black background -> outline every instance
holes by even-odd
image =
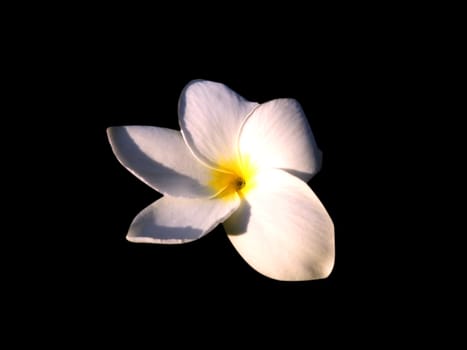
[[[184,24],[176,20],[167,26],[156,19],[98,14],[72,20],[65,18],[51,24],[44,23],[41,32],[28,31],[25,54],[18,57],[27,91],[32,93],[28,104],[36,113],[27,127],[36,148],[28,155],[33,163],[34,185],[27,187],[24,197],[33,197],[34,230],[25,230],[18,247],[30,262],[21,277],[26,290],[35,290],[27,299],[38,320],[49,312],[56,321],[84,316],[83,328],[99,334],[103,324],[111,324],[116,330],[178,334],[195,329],[221,325],[226,334],[255,333],[259,324],[271,327],[268,333],[287,337],[297,331],[299,339],[327,328],[350,327],[358,319],[371,322],[387,312],[386,298],[380,293],[398,293],[405,288],[391,282],[397,273],[387,268],[388,244],[391,239],[390,222],[380,218],[385,206],[378,200],[391,190],[376,179],[391,160],[383,149],[376,157],[373,147],[390,134],[395,122],[389,93],[398,77],[400,57],[388,50],[391,40],[385,28],[377,27],[378,19],[367,22],[353,21],[344,14],[316,23],[317,15],[292,21],[290,13],[280,14],[291,22],[286,25],[279,21],[248,30],[248,22],[225,23],[218,17],[197,17]],[[178,129],[177,104],[181,90],[191,79],[204,79],[222,82],[249,100],[260,102],[282,97],[296,98],[302,105],[323,155],[323,168],[309,183],[327,209],[335,224],[336,260],[332,274],[325,280],[301,282],[281,282],[268,279],[249,267],[230,244],[221,225],[200,240],[188,244],[171,246],[128,243],[124,237],[135,214],[161,196],[133,176],[118,163],[109,146],[105,131],[107,127],[118,125],[153,125]],[[24,184],[32,183],[28,172]]]

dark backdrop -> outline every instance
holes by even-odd
[[[174,22],[170,28],[151,20],[125,22],[124,18],[101,22],[99,18],[85,21],[76,20],[67,26],[67,20],[40,33],[31,32],[29,46],[23,66],[29,82],[27,88],[34,95],[29,102],[35,112],[27,128],[37,141],[28,157],[34,165],[26,175],[27,184],[34,183],[33,208],[35,230],[25,230],[21,251],[31,258],[22,278],[33,294],[28,297],[38,319],[52,310],[57,321],[83,316],[86,327],[100,333],[102,323],[112,322],[121,329],[141,327],[146,330],[180,333],[188,329],[221,324],[226,333],[253,332],[260,323],[273,327],[269,333],[280,334],[282,327],[293,329],[306,338],[314,329],[348,327],[361,318],[367,321],[383,314],[387,304],[379,292],[391,289],[394,276],[384,268],[390,222],[378,219],[385,206],[374,200],[384,195],[385,185],[375,180],[385,156],[375,153],[372,145],[390,132],[385,128],[392,123],[387,100],[383,101],[392,75],[397,73],[395,59],[381,42],[388,42],[386,30],[371,31],[375,24],[336,20],[315,24],[316,15],[307,22],[301,19],[284,28],[279,24],[238,32],[232,26],[210,18],[193,22],[179,30]],[[108,126],[133,124],[163,126],[178,129],[177,102],[182,89],[191,79],[206,79],[222,82],[251,101],[263,102],[280,97],[296,98],[302,105],[323,155],[323,168],[309,183],[327,209],[335,224],[336,264],[330,277],[323,280],[293,283],[270,280],[251,269],[230,244],[221,225],[200,240],[188,244],[171,246],[128,243],[124,238],[134,215],[160,196],[118,164],[109,146],[105,131]]]

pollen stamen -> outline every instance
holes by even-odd
[[[235,181],[235,183],[234,184],[237,191],[242,189],[245,185],[246,184],[244,179],[240,177],[238,177]]]

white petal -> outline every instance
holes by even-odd
[[[240,207],[224,224],[229,238],[242,257],[255,269],[266,276],[279,280],[307,280],[325,278],[330,274],[334,263],[334,228],[333,223],[326,210],[312,190],[301,180],[281,170],[272,169],[258,174],[256,187],[247,193]]]
[[[131,225],[126,239],[132,242],[155,243],[173,244],[190,242],[203,236],[209,232],[222,222],[238,208],[240,201],[238,196],[233,197],[228,201],[221,199],[190,199],[175,197],[165,196],[147,207],[136,216]]]
[[[124,126],[120,127],[111,127],[107,129],[108,137],[114,153],[120,162],[124,166],[138,178],[159,192],[174,196],[191,197],[207,197],[213,195],[212,190],[207,184],[210,179],[210,169],[201,164],[191,153],[185,143],[179,131],[149,126]]]
[[[239,145],[242,156],[247,156],[260,167],[281,168],[307,181],[319,170],[321,163],[321,152],[318,148],[306,117],[299,103],[293,99],[276,99],[260,105],[249,117],[243,126],[241,131]]]
[[[194,80],[185,87],[181,94],[179,104],[179,120],[183,135],[187,143],[195,155],[206,164],[216,167],[219,160],[230,160],[236,158],[238,135],[242,122],[258,104],[249,102],[226,86],[220,83],[201,80]]]

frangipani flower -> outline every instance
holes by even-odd
[[[200,238],[222,223],[232,244],[248,264],[263,275],[279,280],[306,280],[324,278],[330,274],[334,263],[334,231],[333,222],[320,201],[306,183],[320,169],[321,155],[301,106],[295,99],[277,99],[261,104],[248,101],[221,83],[194,79],[183,89],[179,102],[179,120],[181,131],[151,126],[125,126],[108,128],[107,132],[113,152],[124,167],[163,196],[140,212],[131,223],[127,237],[130,242],[163,243],[169,244],[189,242]]]

